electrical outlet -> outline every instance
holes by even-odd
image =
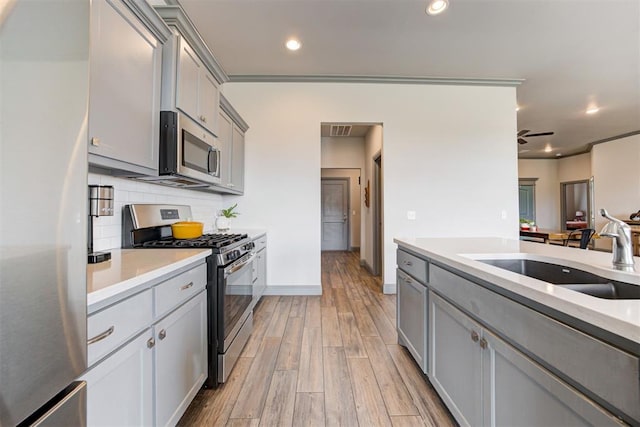
[[[507,212],[506,210],[502,210],[501,213],[501,219],[505,220],[506,218],[507,220]]]
[[[416,220],[416,211],[407,211],[407,219],[410,220]]]

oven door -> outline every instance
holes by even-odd
[[[220,350],[225,353],[251,310],[251,306],[253,295],[253,276],[255,257],[255,253],[248,253],[226,267],[222,268],[221,276],[219,300],[219,306],[221,309],[219,327],[223,335],[222,346]]]

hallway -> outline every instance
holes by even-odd
[[[317,426],[332,425],[355,426],[445,426],[456,425],[405,349],[398,345],[395,327],[395,295],[382,295],[379,278],[370,275],[359,263],[358,252],[322,252],[322,296],[265,297],[254,311],[254,331],[227,383],[216,390],[201,390],[178,425],[241,426]]]

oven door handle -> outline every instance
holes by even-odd
[[[242,269],[247,265],[251,263],[255,258],[256,257],[255,253],[251,253],[251,256],[248,258],[243,262],[237,265],[230,266],[228,270],[226,269],[224,270],[224,274],[225,278],[234,273]]]

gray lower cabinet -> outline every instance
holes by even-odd
[[[399,269],[397,271],[397,328],[399,344],[404,345],[409,351],[423,372],[427,373],[427,344],[428,290],[426,286]]]
[[[486,329],[434,292],[430,290],[431,381],[458,422],[464,426],[578,426],[591,425],[595,426],[620,425],[620,421],[609,413],[526,356]]]

